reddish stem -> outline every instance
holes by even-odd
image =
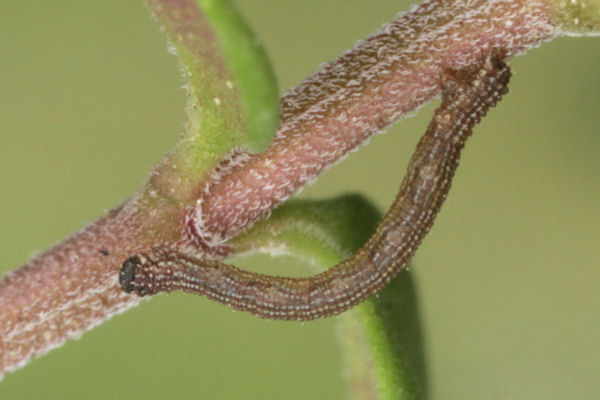
[[[323,68],[287,94],[281,101],[282,119],[276,138],[270,147],[260,154],[237,153],[214,173],[201,194],[196,207],[190,214],[192,236],[197,236],[209,246],[218,245],[249,227],[305,184],[368,138],[440,93],[442,72],[447,69],[462,69],[476,66],[493,49],[506,51],[507,56],[512,56],[553,37],[558,32],[550,21],[550,13],[543,2],[506,0],[453,1],[431,0],[386,25],[354,48]]]
[[[144,200],[136,197],[107,215],[3,278],[0,284],[0,380],[4,372],[13,370],[25,364],[31,358],[40,355],[61,344],[70,337],[77,336],[117,313],[124,311],[137,303],[136,299],[123,293],[118,284],[118,272],[124,259],[157,243],[176,243],[183,234],[182,223],[172,224],[173,220],[184,220],[182,212],[159,200],[155,203],[159,211],[151,214],[140,210],[139,204]],[[170,225],[165,225],[164,221],[171,221]]]

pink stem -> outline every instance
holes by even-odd
[[[68,338],[77,336],[112,316],[127,309],[138,302],[135,298],[122,292],[118,282],[118,273],[124,259],[154,244],[164,242],[175,243],[181,236],[184,217],[181,212],[163,204],[160,212],[150,216],[138,208],[139,200],[135,198],[69,238],[0,280],[0,381],[4,372],[13,370],[27,363],[32,358],[59,346]],[[178,218],[182,223],[173,224],[171,229],[166,229],[160,221]]]
[[[190,214],[190,231],[208,246],[216,246],[246,229],[333,163],[370,137],[440,93],[440,75],[444,69],[463,69],[479,64],[492,49],[505,49],[508,56],[515,55],[554,37],[558,32],[551,22],[550,14],[544,2],[517,0],[492,1],[486,0],[431,0],[420,5],[412,11],[393,21],[290,91],[281,101],[282,118],[276,139],[262,154],[235,153],[215,172],[204,188],[194,209]]]

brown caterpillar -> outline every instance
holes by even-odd
[[[466,140],[471,134],[473,126],[508,92],[507,84],[511,74],[501,55],[496,54],[487,58],[479,67],[456,71],[447,71],[442,78],[442,103],[436,111],[426,132],[420,141],[409,163],[407,174],[393,203],[374,233],[364,246],[348,259],[324,272],[308,278],[275,277],[246,271],[217,261],[199,259],[166,247],[157,247],[129,258],[123,263],[119,278],[122,290],[142,296],[177,290],[203,295],[237,309],[247,311],[264,318],[292,320],[308,320],[338,314],[350,308],[380,290],[401,270],[406,266],[430,228],[447,195]]]

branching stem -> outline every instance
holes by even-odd
[[[445,70],[469,70],[480,65],[485,56],[503,48],[505,57],[516,55],[564,33],[597,34],[600,30],[600,5],[597,0],[560,1],[546,0],[429,0],[396,19],[290,91],[281,101],[281,122],[274,142],[263,153],[252,155],[238,150],[211,174],[210,168],[229,151],[213,144],[220,139],[218,135],[203,143],[194,140],[196,132],[179,144],[163,164],[155,169],[146,185],[128,201],[98,221],[42,254],[0,280],[0,375],[23,365],[33,357],[42,354],[136,303],[135,297],[124,294],[119,288],[117,276],[124,259],[158,245],[167,247],[148,254],[148,260],[175,259],[198,267],[191,268],[189,279],[200,268],[222,277],[209,282],[217,283],[231,272],[236,290],[258,302],[264,300],[247,284],[246,275],[215,261],[228,255],[231,249],[219,245],[248,228],[322,171],[371,136],[439,94],[445,81],[448,99],[452,84]],[[393,205],[390,216],[364,250],[326,275],[314,277],[311,284],[251,276],[260,284],[264,281],[274,295],[288,295],[282,317],[307,318],[340,312],[342,303],[358,301],[391,276],[384,268],[402,268],[402,261],[391,261],[384,242],[392,243],[394,250],[401,243],[407,244],[402,253],[409,257],[420,242],[391,221],[415,222],[415,232],[422,236],[429,226],[422,220],[413,220],[407,210],[420,210]],[[191,12],[169,21],[185,21],[180,44],[195,38],[207,39]],[[152,0],[150,4],[159,4],[176,13],[185,13],[195,2],[191,0]],[[266,299],[264,306],[254,306],[254,311],[267,317],[273,311],[274,301]],[[441,197],[420,200],[432,213]],[[208,111],[216,109],[207,105],[201,111],[211,115],[217,127],[221,121]],[[448,126],[441,120],[434,123],[431,134]],[[413,176],[405,189],[426,177]],[[202,160],[186,157],[204,151]],[[345,289],[346,284],[359,282],[352,290]],[[419,146],[442,146],[424,141]],[[409,196],[422,196],[426,192],[415,192]],[[371,280],[367,288],[362,274]],[[401,242],[397,236],[401,233],[407,235]],[[239,300],[231,298],[230,303],[235,306]],[[420,171],[428,171],[428,166],[422,165]],[[195,288],[208,293],[210,288]],[[292,290],[284,286],[292,282]]]

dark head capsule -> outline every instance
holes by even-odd
[[[127,293],[131,293],[134,288],[133,281],[135,277],[135,272],[136,268],[141,264],[140,260],[136,255],[127,259],[122,265],[119,275],[119,282],[123,291]]]

